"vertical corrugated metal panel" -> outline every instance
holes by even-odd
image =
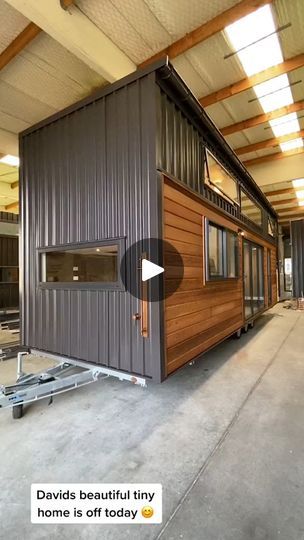
[[[151,338],[142,338],[139,325],[132,320],[132,314],[139,311],[139,301],[127,292],[98,290],[40,289],[39,284],[39,261],[37,248],[125,236],[127,248],[137,241],[150,236],[159,236],[158,186],[156,171],[156,129],[155,74],[152,73],[69,114],[25,135],[21,143],[23,162],[21,174],[22,186],[23,237],[25,241],[24,260],[24,321],[23,344],[35,348],[99,363],[159,380],[161,371],[160,318],[158,305],[151,304]],[[133,279],[135,269],[138,265],[139,252],[136,258],[127,265],[127,280]]]
[[[304,220],[297,220],[291,222],[291,245],[292,267],[293,291],[293,296],[297,298],[304,296]]]
[[[6,281],[6,267],[14,267],[18,268],[18,237],[4,235],[0,237],[0,268],[2,276],[0,284],[0,309],[13,308],[17,308],[19,303],[19,287],[18,283],[10,283]]]
[[[179,108],[170,100],[166,94],[157,87],[156,92],[158,103],[157,144],[157,167],[171,174],[190,187],[200,192],[203,176],[203,160],[201,156],[202,148],[201,138],[198,132],[195,128],[183,114]]]

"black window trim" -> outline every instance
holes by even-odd
[[[122,280],[120,269],[122,260],[126,247],[126,237],[113,237],[115,238],[110,238],[91,241],[79,242],[42,247],[37,248],[38,286],[41,289],[49,289],[54,290],[58,289],[73,290],[88,290],[121,291],[126,291],[125,286]],[[51,252],[55,252],[66,251],[70,249],[81,249],[102,247],[109,245],[117,245],[118,249],[117,257],[118,259],[118,272],[117,281],[113,282],[45,282],[41,281],[42,271],[42,255]]]
[[[236,275],[232,277],[227,276],[228,270],[227,243],[227,232],[232,233],[238,240],[238,233],[226,227],[222,226],[218,224],[212,220],[205,218],[205,235],[204,233],[205,241],[205,266],[206,282],[225,281],[229,281],[238,280],[240,276],[239,261],[239,245],[238,241],[236,245],[235,256],[235,263]],[[222,239],[222,262],[223,274],[215,276],[210,276],[209,259],[209,227],[210,225],[222,231],[223,232]]]
[[[204,149],[204,156],[205,164],[207,172],[207,177],[208,181],[207,185],[211,187],[215,192],[219,191],[219,194],[227,200],[233,205],[240,208],[240,199],[239,184],[238,180],[234,177],[211,151],[205,146]],[[235,182],[237,195],[238,200],[235,200],[230,197],[217,185],[213,183],[210,177],[209,165],[208,158],[208,153],[212,157],[231,179],[231,180]],[[206,185],[206,176],[204,173],[204,182]]]
[[[257,201],[241,186],[240,193],[240,209],[241,215],[245,217],[247,219],[258,228],[263,229],[263,216],[264,212],[263,209]],[[253,203],[253,205],[257,207],[261,214],[261,223],[259,224],[255,222],[255,221],[245,214],[243,213],[242,202],[242,191],[249,200]]]

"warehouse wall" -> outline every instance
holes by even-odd
[[[155,165],[155,93],[154,72],[75,111],[23,137],[21,144],[23,166],[21,172],[24,255],[23,265],[24,294],[22,334],[23,344],[44,350],[99,363],[115,368],[160,379],[160,341],[159,306],[151,303],[151,336],[148,340],[140,336],[140,326],[132,320],[132,314],[139,312],[139,301],[128,293],[119,291],[59,289],[43,289],[39,284],[39,263],[38,248],[119,237],[126,237],[126,249],[142,238],[159,235],[157,202],[158,188]],[[139,252],[136,258],[127,261],[127,279],[129,284],[138,265]]]

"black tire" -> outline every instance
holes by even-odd
[[[241,329],[239,329],[234,335],[235,339],[240,339],[241,337]]]
[[[14,419],[18,419],[22,418],[23,414],[23,404],[21,404],[13,406],[12,411],[13,420]]]
[[[248,332],[248,324],[246,324],[243,328],[243,332],[246,333]]]
[[[249,324],[249,328],[252,329],[253,329],[254,325],[254,321],[251,321]]]

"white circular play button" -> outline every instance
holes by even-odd
[[[164,272],[164,268],[144,258],[143,260],[142,258],[141,277],[142,281],[146,281]]]

